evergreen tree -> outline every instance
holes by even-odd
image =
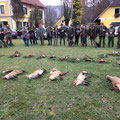
[[[29,18],[29,22],[34,24],[36,28],[37,27],[38,29],[39,24],[42,23],[42,10],[41,12],[39,8],[36,4],[34,7],[34,11],[33,9],[32,11]]]
[[[22,0],[11,0],[12,9],[13,15],[12,17],[16,23],[20,23],[20,21],[24,19],[24,14],[25,14],[23,9],[23,5],[21,1]],[[18,24],[18,26],[19,26],[19,25]]]
[[[75,26],[80,24],[82,20],[83,11],[82,6],[82,0],[72,0],[73,7],[72,14],[73,25]]]

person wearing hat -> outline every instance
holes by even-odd
[[[95,25],[93,24],[91,24],[91,27],[89,29],[89,33],[91,45],[92,48],[93,46],[93,42],[94,44],[94,46],[97,47],[96,42],[97,33],[97,29]]]
[[[10,46],[14,45],[12,43],[12,30],[10,29],[10,25],[7,25],[7,29],[6,27],[5,32],[6,42],[7,46],[9,41],[10,42]]]
[[[47,33],[48,45],[52,45],[52,37],[53,31],[52,27],[48,24],[48,26],[46,30]]]
[[[30,36],[30,41],[31,45],[33,45],[34,39],[34,31],[33,26],[31,27],[28,23],[28,29]]]
[[[115,33],[115,29],[113,25],[114,24],[110,24],[110,28],[108,30],[108,46],[110,49],[110,45],[112,42],[112,47],[114,47],[114,38],[115,34],[113,33]]]
[[[101,43],[103,39],[103,49],[105,46],[105,40],[107,29],[107,28],[102,22],[101,25],[100,24],[98,35],[99,33],[99,44],[101,48]]]
[[[0,28],[0,48],[2,48],[2,46],[7,47],[7,45],[5,41],[4,40],[4,29]]]
[[[80,28],[78,24],[77,27],[75,29],[75,45],[77,45],[78,46],[80,34]]]
[[[64,24],[61,24],[61,28],[59,29],[60,35],[60,47],[62,43],[62,39],[64,43],[64,47],[65,45],[65,33],[66,31],[63,25]]]
[[[87,47],[87,38],[88,32],[85,25],[83,25],[82,34],[83,40],[82,45],[83,47]]]
[[[37,31],[37,35],[40,40],[42,46],[43,44],[44,46],[44,36],[45,30],[42,26],[42,24],[39,24],[39,27]]]
[[[117,48],[120,48],[120,26],[118,29],[118,37]]]
[[[73,39],[75,32],[75,31],[72,24],[71,24],[67,31],[68,37],[68,45],[71,46],[73,45]]]
[[[58,46],[58,27],[57,24],[54,28],[53,34],[54,38],[54,46]]]

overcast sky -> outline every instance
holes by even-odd
[[[61,1],[60,3],[60,0],[39,0],[45,5],[60,5]]]

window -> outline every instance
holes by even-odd
[[[116,18],[120,17],[120,8],[115,8],[115,16]]]
[[[28,24],[28,22],[23,22],[23,26],[27,26]]]
[[[5,14],[5,12],[4,5],[0,5],[0,14]]]
[[[115,15],[116,13],[120,14],[120,8],[115,8]]]
[[[24,7],[23,8],[25,15],[27,15],[27,9],[28,8]]]
[[[39,17],[42,18],[42,9],[39,9]]]

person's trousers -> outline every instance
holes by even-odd
[[[52,37],[48,37],[48,45],[52,45]]]
[[[34,39],[31,35],[30,40],[31,46],[34,42]]]
[[[87,46],[87,36],[85,35],[83,35],[83,41],[82,46],[85,47]]]
[[[27,46],[29,46],[29,39],[26,39],[25,44]]]
[[[44,38],[42,37],[40,37],[41,45],[44,45]]]
[[[62,39],[64,43],[64,47],[65,45],[65,37],[60,37],[60,47],[62,44]]]
[[[75,45],[78,45],[79,41],[79,36],[75,36]]]
[[[9,41],[10,42],[10,46],[12,46],[12,38],[10,37],[6,37],[6,42],[7,46]]]
[[[26,38],[23,38],[24,43],[26,43]]]
[[[34,44],[37,44],[37,38],[34,38]]]
[[[110,45],[111,43],[113,48],[114,46],[114,37],[112,36],[108,36],[108,46],[110,49]]]
[[[90,40],[91,44],[91,47],[93,47],[93,42],[94,44],[94,46],[97,47],[96,43],[96,39],[91,38]]]
[[[118,36],[117,48],[120,48],[120,36]]]
[[[105,36],[99,36],[99,43],[101,48],[101,43],[103,39],[103,49],[105,46]]]
[[[58,37],[54,37],[54,46],[58,46]]]
[[[81,33],[81,46],[83,43],[83,35]]]

